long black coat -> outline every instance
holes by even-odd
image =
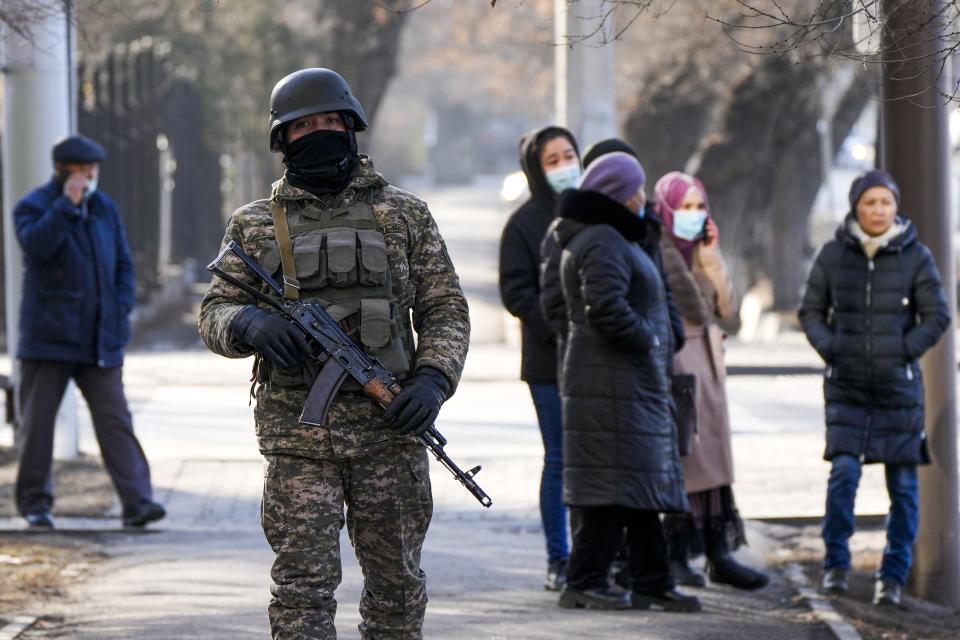
[[[564,502],[576,506],[618,505],[631,508],[660,511],[683,511],[687,506],[670,403],[668,370],[672,354],[672,333],[661,274],[649,256],[641,248],[645,225],[642,220],[618,203],[596,192],[570,190],[561,195],[557,236],[563,249],[560,270],[569,328],[563,362],[562,389],[564,437]]]
[[[919,464],[929,462],[924,433],[923,385],[917,359],[938,340],[950,323],[950,315],[935,263],[928,249],[916,239],[915,229],[909,221],[898,218],[905,230],[870,260],[848,228],[853,218],[849,217],[832,240],[825,244],[814,262],[800,309],[800,320],[809,341],[827,364],[824,386],[827,433],[825,460],[844,453],[860,457],[867,463]]]
[[[554,219],[557,196],[548,184],[540,163],[539,151],[534,142],[544,129],[525,135],[519,150],[520,162],[531,191],[530,198],[510,216],[501,236],[499,263],[499,287],[502,301],[506,309],[521,321],[522,359],[521,364],[521,379],[531,383],[556,383],[558,375],[556,336],[546,321],[541,309],[539,276],[540,246],[548,227]],[[558,127],[549,127],[568,137],[576,150],[572,134]]]

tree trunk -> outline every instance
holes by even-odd
[[[720,228],[721,240],[737,289],[743,291],[765,276],[773,282],[775,310],[794,310],[806,275],[804,265],[808,254],[807,227],[810,211],[821,183],[822,165],[817,121],[822,117],[821,83],[833,70],[809,62],[799,65],[784,57],[768,57],[747,68],[745,75],[731,85],[728,95],[700,81],[692,62],[687,64],[677,78],[657,83],[648,93],[649,97],[626,121],[627,138],[636,146],[652,182],[670,170],[683,169],[693,156],[695,171],[708,189],[711,210]],[[832,147],[836,149],[849,132],[869,98],[862,87],[855,84],[847,89],[834,116]]]

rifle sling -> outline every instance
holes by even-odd
[[[275,227],[275,236],[280,255],[283,274],[283,296],[286,301],[299,301],[300,284],[296,277],[294,257],[291,238],[284,209],[274,197],[271,201],[271,212]]]

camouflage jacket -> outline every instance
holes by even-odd
[[[417,334],[414,370],[427,365],[443,372],[455,390],[466,358],[470,328],[467,303],[442,238],[426,204],[410,194],[390,185],[377,173],[369,159],[363,158],[359,172],[343,192],[322,198],[320,206],[342,207],[359,200],[371,203],[379,227],[385,237],[394,301],[403,314],[412,311],[412,325]],[[279,388],[261,382],[257,384],[255,419],[261,451],[267,453],[289,452],[318,457],[352,457],[394,440],[396,435],[382,421],[382,409],[359,392],[341,391],[331,406],[326,428],[299,424],[298,419],[309,390],[306,384]],[[253,350],[234,335],[230,325],[242,307],[254,301],[247,293],[215,276],[201,304],[198,330],[209,350],[232,359],[252,356]],[[222,244],[234,239],[253,258],[260,259],[267,243],[274,242],[274,230],[269,198],[247,204],[231,214]],[[312,194],[292,186],[282,178],[273,186],[277,200],[317,199]],[[235,256],[228,256],[221,266],[232,275],[267,291]]]

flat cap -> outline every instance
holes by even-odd
[[[102,146],[91,139],[81,135],[74,135],[62,139],[53,146],[52,153],[53,162],[87,164],[102,161],[106,154]]]

